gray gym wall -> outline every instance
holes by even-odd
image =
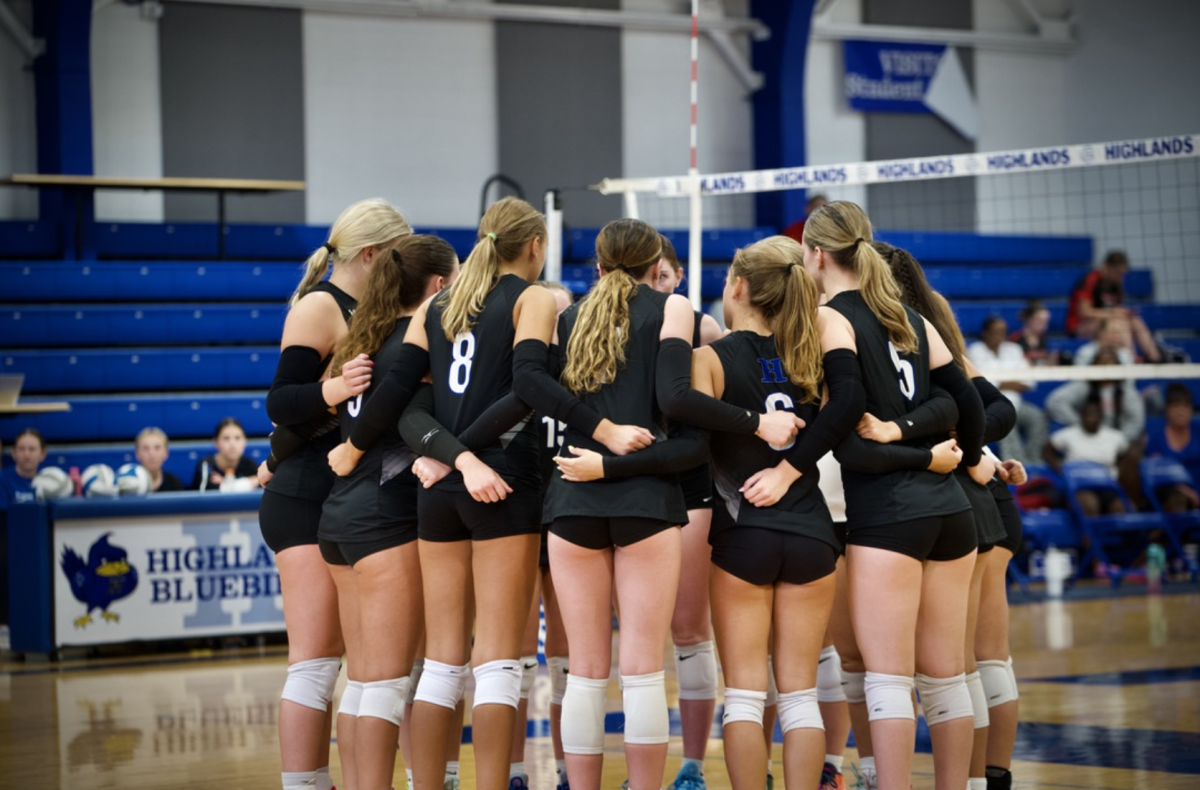
[[[304,67],[300,11],[169,2],[160,23],[161,94],[163,134],[163,175],[168,176],[303,180],[305,176],[303,90]],[[301,223],[306,219],[303,192],[228,195],[227,218],[230,222]],[[165,218],[169,221],[215,222],[217,212],[215,194],[166,193]]]
[[[870,185],[867,190],[871,217],[875,227],[885,229],[917,229],[974,232],[976,228],[975,185],[972,178],[953,178],[933,181]],[[866,113],[866,160],[892,159],[970,153],[975,150],[974,143],[964,138],[937,116],[930,114]],[[864,0],[864,22],[868,24],[933,27],[969,30],[973,27],[972,4],[961,0],[924,0],[920,3],[897,3],[892,0]],[[969,82],[974,85],[974,50],[961,46],[958,50]]]
[[[496,61],[500,171],[522,185],[527,200],[540,209],[546,188],[583,187],[604,174],[623,172],[622,127],[621,32],[619,28],[500,22],[496,23]],[[592,192],[573,192],[565,205],[564,222],[573,227],[598,227],[621,214],[621,199]],[[578,0],[571,5],[583,8],[620,10],[620,0]],[[562,6],[551,0],[498,0],[510,4]]]

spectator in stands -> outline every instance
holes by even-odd
[[[805,224],[809,216],[815,211],[826,204],[828,200],[826,196],[818,193],[811,196],[806,203],[804,217],[797,220],[783,230],[782,234],[791,238],[803,244],[803,233]]]
[[[169,441],[164,431],[156,427],[146,427],[135,438],[135,455],[139,464],[148,472],[151,480],[150,492],[186,490],[183,484],[178,477],[164,470],[163,466],[169,456]]]
[[[1119,462],[1130,451],[1131,445],[1124,433],[1104,424],[1102,407],[1099,398],[1093,395],[1088,397],[1082,406],[1079,423],[1059,430],[1052,434],[1044,449],[1044,459],[1054,470],[1061,471],[1062,462],[1081,461],[1090,461],[1103,464],[1116,476]],[[1113,491],[1081,491],[1077,497],[1080,507],[1087,516],[1107,515],[1125,512],[1124,502]]]
[[[1045,405],[1047,414],[1052,421],[1068,425],[1080,424],[1083,404],[1090,398],[1097,398],[1101,404],[1104,424],[1121,431],[1132,445],[1138,443],[1145,427],[1145,416],[1144,405],[1133,380],[1127,378],[1122,380],[1090,381],[1070,381],[1054,389],[1047,398]],[[1119,356],[1116,349],[1109,347],[1102,347],[1093,360],[1094,365],[1119,365]]]
[[[1063,352],[1050,350],[1045,344],[1051,317],[1050,311],[1039,299],[1029,301],[1019,314],[1022,324],[1021,328],[1013,332],[1009,339],[1021,348],[1028,363],[1033,366],[1054,365],[1063,364]]]
[[[1161,361],[1161,355],[1156,345],[1150,355],[1140,355],[1134,342],[1133,323],[1125,317],[1115,316],[1102,319],[1098,322],[1094,339],[1078,348],[1074,357],[1074,365],[1091,365],[1100,347],[1108,346],[1117,350],[1119,364],[1156,363]]]
[[[1027,464],[1036,460],[1047,440],[1048,426],[1046,415],[1041,409],[1025,400],[1021,394],[1033,388],[1030,382],[990,375],[988,380],[1012,402],[1018,420],[1016,428],[1000,441],[1000,457],[1015,459]],[[985,320],[981,332],[981,340],[971,344],[967,351],[970,361],[981,371],[1011,371],[1015,373],[1028,370],[1030,366],[1020,346],[1007,340],[1007,323],[1000,316],[992,316]]]
[[[217,452],[198,461],[190,488],[201,491],[245,491],[258,487],[257,466],[252,459],[245,457],[246,434],[237,418],[227,417],[218,422],[214,436],[214,446]]]
[[[1184,383],[1174,382],[1166,387],[1166,420],[1162,430],[1148,434],[1145,452],[1145,457],[1160,457],[1174,459],[1184,466],[1195,480],[1200,480],[1200,434],[1193,430],[1194,403],[1191,391]],[[1187,486],[1171,486],[1170,490],[1158,492],[1160,500],[1167,512],[1177,512],[1200,507],[1200,496],[1194,488]]]
[[[1108,318],[1121,318],[1130,322],[1130,328],[1137,343],[1147,361],[1157,362],[1162,356],[1151,333],[1142,319],[1125,304],[1124,278],[1129,269],[1129,259],[1123,251],[1113,250],[1107,254],[1100,269],[1093,270],[1078,283],[1070,296],[1066,326],[1067,332],[1073,336],[1088,339],[1093,338],[1098,330],[1100,320]]]
[[[10,505],[37,501],[32,482],[48,453],[45,443],[38,429],[30,427],[21,431],[15,438],[11,452],[15,466],[0,469],[0,487],[3,491],[3,498]]]

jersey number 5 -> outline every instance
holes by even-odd
[[[794,408],[794,403],[790,396],[781,392],[771,393],[766,399],[765,406],[767,412],[772,412],[782,410],[792,411]],[[784,445],[769,444],[769,446],[776,451],[784,451],[790,449],[795,443],[795,439],[793,439]]]
[[[448,382],[451,391],[457,394],[464,394],[469,382],[475,347],[475,338],[472,332],[468,331],[459,334],[455,339],[452,346],[453,361],[449,369]]]
[[[910,402],[915,394],[915,375],[913,367],[909,361],[901,359],[897,350],[893,343],[889,340],[888,345],[891,360],[896,369],[900,391]]]

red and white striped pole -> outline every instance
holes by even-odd
[[[691,40],[690,101],[690,146],[689,237],[688,272],[688,296],[695,309],[701,309],[702,262],[701,247],[701,193],[697,159],[698,83],[698,50],[699,46],[698,25],[699,0],[691,0],[692,19]]]

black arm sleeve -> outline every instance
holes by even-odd
[[[758,430],[759,414],[707,396],[691,387],[691,365],[692,347],[686,341],[676,338],[670,338],[660,343],[656,371],[656,390],[659,407],[669,418],[706,429],[742,434],[753,434]]]
[[[460,441],[469,448],[474,451],[496,444],[502,436],[528,416],[531,411],[530,407],[517,396],[515,392],[510,392],[489,406],[472,424],[467,427],[459,437]]]
[[[906,441],[917,438],[943,436],[956,426],[959,418],[958,404],[946,390],[936,386],[931,388],[930,396],[925,402],[912,411],[895,420],[901,431],[902,440]]]
[[[603,465],[605,478],[668,474],[685,471],[697,467],[708,459],[708,433],[680,423],[672,436],[664,441],[659,441],[637,452],[621,456],[604,456]]]
[[[522,341],[513,348],[513,391],[520,400],[539,413],[554,417],[590,437],[603,420],[602,416],[576,396],[569,392],[556,380],[550,376],[547,357],[550,349],[540,340],[531,338]]]
[[[399,420],[397,427],[401,436],[407,445],[418,454],[430,457],[452,467],[457,456],[468,449],[461,441],[439,423],[433,415],[434,401],[432,387],[427,384],[422,384],[417,389]]]
[[[806,426],[802,436],[788,453],[787,459],[790,465],[802,474],[809,474],[824,455],[840,444],[853,429],[865,411],[866,400],[856,353],[848,349],[836,349],[824,355],[823,360],[825,381],[829,391],[829,398],[811,425]]]
[[[985,415],[985,426],[983,439],[985,443],[997,442],[1004,438],[1015,428],[1017,420],[1017,412],[1011,401],[997,388],[983,377],[974,377],[972,382],[983,403]]]
[[[281,462],[297,452],[311,439],[337,429],[339,422],[338,416],[327,411],[320,415],[296,425],[277,425],[270,436],[270,453],[266,461],[268,470],[273,474]]]
[[[266,409],[269,420],[278,425],[288,425],[297,424],[320,414],[328,409],[323,395],[321,379],[324,373],[324,364],[320,355],[314,348],[303,346],[289,346],[282,350],[274,379],[266,399]]]
[[[979,394],[967,379],[957,364],[949,363],[931,371],[931,382],[945,389],[954,399],[959,408],[959,420],[957,424],[957,443],[963,453],[962,466],[968,468],[978,465],[981,457],[985,419],[982,401]]]
[[[834,451],[834,455],[843,468],[853,471],[878,474],[904,470],[918,471],[927,469],[932,461],[932,450],[899,444],[883,444],[863,439],[852,430]]]
[[[417,389],[423,377],[429,369],[429,352],[413,343],[403,343],[395,361],[371,396],[363,406],[350,437],[351,443],[359,450],[366,450],[384,433],[395,426]]]

